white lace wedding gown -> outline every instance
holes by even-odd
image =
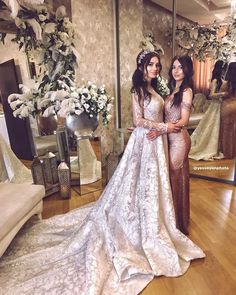
[[[210,160],[223,158],[224,156],[219,150],[220,119],[222,98],[225,94],[225,89],[226,87],[224,82],[221,87],[221,88],[217,94],[216,89],[216,78],[212,82],[210,95],[212,99],[210,104],[207,110],[200,121],[197,127],[194,131],[191,136],[191,148],[189,154],[189,158],[196,160]]]
[[[176,228],[174,212],[169,180],[166,144],[166,135],[160,136],[155,141],[150,141],[146,138],[147,128],[156,127],[163,132],[167,129],[163,122],[163,99],[158,95],[154,95],[149,104],[145,104],[143,120],[141,110],[135,96],[133,97],[134,105],[134,120],[137,126],[131,136],[119,165],[109,183],[98,201],[86,207],[74,210],[69,213],[38,222],[33,226],[26,228],[15,240],[12,246],[0,262],[0,294],[58,294],[68,294],[91,295],[105,294],[110,295],[132,295],[137,294],[156,276],[164,275],[171,277],[181,276],[187,270],[192,259],[205,257],[203,251]]]

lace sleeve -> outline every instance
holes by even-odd
[[[192,105],[190,103],[183,101],[182,100],[181,106],[182,108],[190,112],[191,112],[192,108]]]
[[[148,129],[156,129],[156,130],[161,132],[162,134],[167,133],[167,129],[168,125],[167,123],[158,123],[144,118],[144,109],[139,104],[137,94],[133,93],[132,96],[133,115],[133,122],[136,127],[142,127]]]

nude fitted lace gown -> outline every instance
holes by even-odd
[[[188,154],[191,146],[191,142],[190,137],[186,129],[181,129],[180,133],[172,133],[168,134],[169,154],[169,158],[170,176],[173,199],[176,217],[176,222],[177,226],[183,233],[188,234],[188,228],[190,215],[189,186],[189,167]],[[184,102],[183,101],[179,107],[172,106],[173,101],[173,97],[170,96],[165,103],[165,122],[175,122],[181,119],[181,109],[184,108],[190,111],[192,106]]]
[[[113,295],[136,295],[156,276],[163,275],[173,277],[180,276],[187,270],[192,259],[204,257],[203,251],[176,228],[174,211],[168,173],[166,136],[159,136],[155,141],[149,141],[146,136],[148,129],[155,127],[164,133],[167,125],[163,124],[163,100],[159,95],[153,96],[150,103],[145,103],[144,113],[141,109],[134,94],[133,98],[134,120],[137,126],[131,135],[123,156],[113,176],[98,201],[86,207],[74,210],[66,214],[57,216],[39,222],[22,232],[14,242],[4,257],[0,261],[0,294],[44,294]]]

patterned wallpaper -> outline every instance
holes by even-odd
[[[75,42],[75,46],[80,56],[78,65],[77,76],[77,81],[79,85],[88,81],[92,81],[99,85],[104,84],[111,95],[114,96],[115,83],[114,74],[115,69],[114,64],[114,36],[113,13],[113,1],[105,0],[99,0],[95,1],[87,0],[78,0],[76,1],[72,0],[72,21],[75,27],[77,34]],[[105,128],[101,128],[103,124],[100,124],[100,129],[98,132],[102,133],[102,139],[104,154],[105,156],[110,151],[112,144],[112,135],[111,131],[114,127],[114,114],[113,116],[113,121]]]
[[[171,33],[172,27],[172,15],[170,12],[149,0],[120,0],[120,45],[121,87],[121,97],[122,127],[132,126],[132,121],[131,98],[130,91],[132,75],[136,67],[135,59],[139,51],[139,44],[142,36],[149,32],[153,33],[155,38],[163,47],[165,54],[161,57],[162,67],[163,65],[162,73],[163,77],[168,78],[168,71],[172,57],[172,50],[170,42],[172,37],[167,38],[167,35]],[[177,24],[182,23],[180,24],[186,23],[186,20],[180,17],[177,17]]]
[[[121,95],[121,121],[122,127],[127,127],[133,125],[132,120],[131,99],[131,95],[130,91],[132,78],[133,73],[136,68],[136,57],[140,50],[139,45],[140,41],[142,37],[143,17],[143,0],[120,0],[120,30],[119,28],[120,35],[120,61]]]
[[[171,42],[171,37],[166,37],[171,33],[172,27],[172,15],[166,10],[150,1],[144,0],[143,26],[143,35],[151,31],[154,36],[156,41],[162,46],[164,50],[164,54],[161,58],[162,68],[162,76],[166,78],[168,77],[168,70],[172,57],[172,49],[169,39]]]

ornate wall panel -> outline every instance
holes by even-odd
[[[121,0],[120,3],[120,59],[121,81],[121,111],[122,127],[132,126],[131,96],[130,89],[131,87],[132,75],[136,67],[136,57],[140,50],[139,45],[140,41],[142,37],[143,17],[143,0]]]
[[[77,34],[75,42],[75,46],[79,54],[79,60],[77,74],[77,80],[80,85],[84,82],[92,81],[99,85],[105,84],[110,93],[114,96],[115,83],[114,78],[114,63],[115,65],[114,56],[114,36],[113,13],[113,1],[105,0],[99,0],[95,1],[87,0],[72,0],[72,20],[76,30]],[[111,132],[114,126],[115,113],[114,111],[112,123],[106,128],[100,131],[102,134],[102,142],[105,156],[111,148],[112,144],[111,143],[112,139]]]

